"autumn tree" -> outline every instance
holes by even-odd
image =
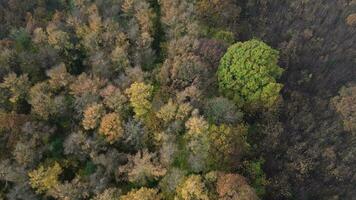
[[[163,65],[161,70],[160,77],[161,82],[175,89],[182,89],[191,85],[196,85],[201,86],[201,84],[206,77],[207,69],[205,63],[202,62],[199,57],[192,54],[183,54],[185,55],[176,56],[171,59],[167,59]]]
[[[176,199],[181,200],[209,200],[208,192],[203,180],[201,176],[197,175],[190,175],[177,189],[177,194]]]
[[[216,27],[224,27],[233,28],[237,23],[239,19],[239,16],[241,12],[241,9],[235,1],[231,0],[215,0],[211,1],[207,0],[198,0],[195,5],[197,14],[200,20],[209,25],[209,27],[215,28]]]
[[[69,86],[70,83],[72,82],[73,78],[67,71],[66,67],[64,63],[62,63],[58,65],[47,71],[47,75],[50,79],[49,78],[49,83],[52,89],[56,91],[61,88]]]
[[[31,187],[35,189],[37,193],[43,193],[55,187],[59,184],[59,176],[63,171],[63,170],[60,165],[56,162],[52,165],[47,167],[45,167],[42,165],[38,168],[35,170],[31,171],[28,175],[30,179],[30,183]]]
[[[162,198],[157,189],[148,188],[144,187],[141,188],[137,190],[133,190],[126,194],[121,197],[120,196],[120,200],[161,200]]]
[[[65,96],[61,95],[55,95],[52,91],[48,83],[44,82],[42,82],[35,85],[30,89],[29,98],[29,103],[31,104],[32,108],[32,112],[38,115],[44,119],[48,119],[50,117],[54,117],[64,113],[67,106]]]
[[[100,121],[100,119],[104,113],[105,111],[103,105],[101,104],[94,103],[86,108],[84,111],[84,117],[82,123],[83,127],[87,130],[94,129],[97,127]]]
[[[27,74],[22,75],[18,76],[14,73],[11,73],[4,77],[4,81],[0,84],[0,88],[3,88],[9,90],[11,94],[11,96],[9,99],[11,103],[16,104],[26,99],[30,87],[30,83]]]
[[[151,99],[153,90],[153,86],[143,83],[139,83],[135,82],[125,91],[126,93],[129,97],[132,108],[133,107],[135,114],[137,118],[144,118],[151,109]]]
[[[221,60],[218,72],[219,87],[222,93],[233,100],[238,106],[248,105],[253,108],[256,107],[269,108],[276,104],[279,97],[279,93],[283,86],[282,84],[277,83],[277,79],[282,75],[283,69],[277,65],[278,59],[278,51],[273,49],[263,42],[254,39],[246,42],[239,42],[231,46]]]
[[[248,127],[244,125],[237,125],[236,127],[228,126],[223,124],[219,126],[213,125],[209,126],[209,136],[210,147],[209,151],[210,161],[213,167],[215,168],[227,170],[229,169],[233,169],[239,166],[240,160],[244,154],[248,151],[249,145],[247,142],[247,137]]]
[[[161,177],[166,174],[166,169],[162,167],[157,158],[155,154],[151,153],[149,153],[147,149],[144,150],[139,152],[135,155],[131,156],[129,156],[127,164],[119,169],[120,173],[127,174],[128,179],[129,181],[138,185],[145,185],[152,181],[156,180],[160,177]]]
[[[185,124],[187,131],[184,137],[187,142],[187,147],[190,152],[188,160],[191,168],[194,172],[200,172],[206,170],[208,166],[207,165],[209,151],[209,147],[208,134],[209,125],[204,118],[200,116],[195,113]]]
[[[114,111],[123,115],[125,115],[128,109],[127,110],[128,104],[128,99],[121,90],[113,85],[108,85],[103,89],[101,90],[100,95],[103,99],[103,102],[105,106]]]
[[[177,189],[180,184],[187,178],[185,177],[187,172],[182,170],[178,168],[171,168],[167,173],[161,180],[159,184],[160,189],[162,190],[162,194],[168,199],[173,199],[175,195]]]
[[[48,142],[50,138],[55,132],[56,128],[46,125],[45,123],[39,122],[28,121],[18,126],[21,130],[21,134],[19,138],[17,138],[17,142],[14,149],[12,153],[17,163],[27,167],[31,168],[38,164],[39,161],[45,156],[45,152],[49,150],[50,146]]]
[[[335,107],[336,111],[340,114],[344,124],[345,130],[349,131],[353,133],[356,133],[356,108],[355,104],[356,100],[356,86],[350,85],[352,86],[347,87],[343,87],[339,92],[339,96],[333,97],[332,102]]]
[[[119,199],[119,198],[121,194],[121,190],[117,188],[109,188],[107,189],[106,189],[102,192],[101,193],[96,195],[93,199],[94,200],[115,200]]]
[[[109,143],[113,143],[123,137],[124,132],[122,122],[122,120],[118,114],[114,113],[110,113],[105,115],[104,115],[100,122],[99,133],[103,135]]]
[[[124,128],[125,130],[124,143],[128,144],[128,145],[133,147],[136,149],[142,149],[147,146],[147,141],[148,143],[149,139],[148,133],[143,124],[141,121],[134,119],[130,119],[129,121],[125,123]]]
[[[76,78],[69,86],[69,94],[70,94],[74,96],[74,107],[77,113],[77,118],[82,118],[82,115],[84,111],[87,106],[94,103],[98,103],[100,97],[99,93],[101,88],[106,84],[106,81],[100,78],[86,74],[87,73],[83,73],[76,77]]]
[[[251,186],[249,186],[245,178],[238,174],[231,174],[219,173],[216,185],[216,189],[219,197],[219,200],[257,200],[259,199],[254,190]]]
[[[187,103],[178,104],[172,101],[174,100],[170,99],[169,99],[167,104],[163,105],[160,109],[156,114],[157,117],[167,123],[171,122],[175,120],[182,120],[186,119],[189,115],[192,109],[192,107]]]

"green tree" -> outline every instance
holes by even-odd
[[[263,42],[254,39],[246,42],[239,42],[231,46],[221,60],[218,72],[219,87],[223,94],[232,99],[233,99],[238,106],[244,106],[246,105],[252,108],[260,108],[258,107],[268,108],[272,107],[277,101],[279,97],[279,93],[283,86],[283,85],[277,82],[277,80],[282,74],[284,70],[277,65],[279,55],[278,51],[273,49]]]
[[[248,176],[252,183],[251,184],[254,188],[256,190],[256,194],[260,197],[262,197],[266,192],[266,187],[268,183],[268,181],[265,173],[262,168],[264,161],[263,159],[258,159],[260,160],[252,161],[245,161],[244,164],[245,170],[247,175]]]

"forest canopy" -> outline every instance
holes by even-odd
[[[264,35],[268,23],[264,18],[273,1],[207,0],[10,0],[0,1],[0,200],[188,200],[318,199],[348,199],[355,193],[354,161],[352,145],[356,129],[356,87],[352,81],[342,81],[335,90],[312,96],[310,83],[324,80],[323,76],[306,67],[300,70],[293,68],[300,47],[299,38],[294,38],[292,30],[288,31],[290,41],[279,42]],[[348,14],[343,23],[352,27],[354,14]],[[304,38],[313,38],[313,31],[303,31]],[[282,5],[302,9],[299,3]],[[319,186],[329,182],[333,190]]]

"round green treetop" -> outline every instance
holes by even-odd
[[[233,99],[238,106],[242,106],[246,105],[254,107],[260,107],[261,106],[267,108],[272,106],[277,100],[279,96],[279,93],[283,86],[282,84],[275,82],[282,74],[284,70],[277,65],[279,54],[280,53],[261,41],[254,39],[246,42],[239,42],[231,46],[221,60],[218,71],[218,75],[219,87],[223,94],[229,98]]]

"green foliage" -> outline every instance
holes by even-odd
[[[24,28],[19,28],[21,29],[15,29],[11,31],[10,36],[11,38],[15,40],[15,45],[17,50],[25,50],[31,47],[31,38],[29,34]]]
[[[277,65],[278,59],[278,51],[273,49],[263,42],[254,39],[246,42],[239,42],[231,46],[221,60],[218,72],[219,87],[222,93],[228,97],[234,100],[239,107],[246,106],[254,108],[259,107],[270,108],[276,103],[279,97],[279,93],[283,85],[277,82],[277,79],[282,75],[283,69]]]
[[[176,191],[178,187],[185,179],[186,171],[184,171],[178,168],[172,168],[161,181],[160,180],[159,186],[162,191],[162,193],[166,199],[173,199],[175,195]]]
[[[220,30],[218,31],[213,34],[213,38],[215,39],[224,41],[225,43],[230,45],[234,43],[235,41],[235,37],[234,33],[229,31]]]
[[[208,120],[213,123],[218,124],[224,123],[233,124],[237,122],[241,122],[243,118],[243,114],[236,106],[233,101],[231,101],[228,99],[221,97],[216,97],[211,99],[207,100],[206,104],[204,107],[204,113]]]
[[[51,157],[56,158],[60,158],[62,156],[63,150],[63,138],[55,138],[50,144],[49,151],[50,149]]]
[[[255,189],[256,190],[256,194],[260,197],[263,197],[266,193],[266,187],[268,183],[268,181],[265,173],[262,168],[263,163],[264,165],[264,160],[262,159],[258,159],[260,160],[252,161],[248,161],[244,163],[244,167],[246,171],[247,177],[249,177],[252,181],[252,185]]]
[[[92,161],[87,161],[85,165],[83,170],[83,174],[84,176],[88,176],[94,173],[97,167],[96,166]]]
[[[226,50],[226,46],[232,44],[239,34],[236,30],[241,9],[235,0],[83,0],[12,0],[0,5],[0,18],[5,20],[0,25],[0,76],[1,80],[0,89],[0,176],[5,172],[5,178],[0,181],[0,187],[7,184],[3,197],[10,199],[46,199],[71,200],[82,199],[105,200],[206,200],[255,199],[254,190],[247,184],[252,183],[261,195],[265,192],[265,180],[260,161],[250,162],[248,152],[250,146],[246,141],[247,130],[255,121],[240,111],[251,106],[272,106],[276,101],[281,85],[276,82],[283,71],[277,66],[278,52],[256,40],[233,45],[222,59],[218,74],[219,84],[215,75],[220,59]],[[230,172],[243,169],[248,179]],[[217,92],[218,84],[225,97]]]

